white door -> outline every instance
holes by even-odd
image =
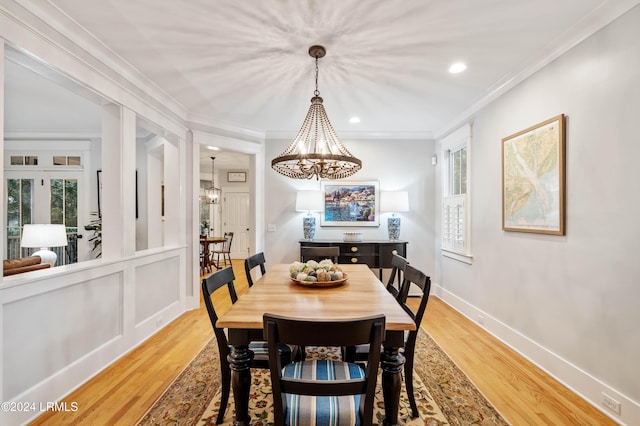
[[[226,192],[223,194],[222,213],[222,219],[224,232],[233,232],[234,235],[231,247],[231,258],[236,259],[246,259],[249,255],[249,241],[248,237],[249,233],[249,192]]]
[[[8,196],[5,200],[6,224],[6,240],[5,245],[7,258],[17,258],[27,255],[19,246],[22,225],[34,223],[44,223],[65,224],[69,243],[67,247],[57,247],[52,249],[58,256],[57,265],[74,263],[87,259],[86,244],[79,244],[78,238],[82,238],[83,224],[78,221],[85,215],[81,210],[83,194],[81,180],[82,172],[24,171],[6,171],[5,176],[5,192]]]

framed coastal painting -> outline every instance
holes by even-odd
[[[502,139],[502,230],[509,231],[559,235],[565,235],[565,115],[561,114]]]
[[[379,226],[379,219],[378,215],[380,194],[378,181],[321,181],[321,187],[324,197],[324,210],[321,215],[321,226]]]

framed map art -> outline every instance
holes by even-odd
[[[506,231],[526,232],[543,234],[564,235],[565,189],[565,137],[564,114],[557,116],[502,139],[502,229]]]

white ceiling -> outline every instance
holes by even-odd
[[[599,15],[633,2],[622,0],[321,0],[215,0],[49,0],[180,103],[197,119],[213,120],[260,131],[297,131],[306,113],[314,88],[314,61],[306,52],[311,44],[323,44],[328,50],[327,56],[320,60],[320,91],[332,123],[337,131],[394,132],[440,132],[472,105],[567,44],[572,44]],[[452,62],[462,60],[469,65],[464,74],[451,75],[446,71]],[[355,114],[361,118],[361,124],[352,125],[347,120]]]
[[[403,133],[409,137],[442,135],[478,108],[634,5],[640,0],[337,0],[187,0],[47,0],[142,74],[188,110],[188,121],[205,124],[220,123],[240,129],[273,132],[295,133],[303,122],[314,88],[314,61],[306,52],[312,43],[326,46],[328,55],[320,61],[319,89],[332,123],[338,134],[356,132],[369,135]],[[28,93],[27,83],[12,90],[8,85],[21,83],[19,70],[11,69],[7,79],[7,111],[11,111],[12,96]],[[9,131],[37,125],[38,119],[32,113],[28,119],[7,113],[5,128]],[[466,61],[468,70],[454,76],[446,70],[453,61]],[[65,115],[58,113],[55,124],[64,126]],[[362,118],[359,124],[348,123],[354,114]],[[61,107],[60,93],[43,97],[56,99]],[[223,154],[216,154],[223,169]]]

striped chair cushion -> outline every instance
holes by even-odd
[[[285,416],[286,425],[293,426],[305,426],[310,425],[321,426],[325,425],[329,426],[360,425],[359,411],[360,395],[336,396],[312,396],[285,394],[287,405]],[[364,370],[358,364],[327,360],[310,360],[289,364],[283,368],[283,377],[313,380],[339,380],[365,378]]]
[[[267,342],[263,341],[258,341],[249,343],[249,348],[254,354],[254,360],[261,360],[268,361],[268,347]],[[286,345],[280,345],[280,351],[282,354],[287,353],[291,353],[291,348]],[[229,345],[229,351],[231,352],[232,348]]]
[[[268,360],[268,346],[266,342],[260,341],[255,342],[251,342],[249,345],[249,349],[254,352],[254,360]]]

